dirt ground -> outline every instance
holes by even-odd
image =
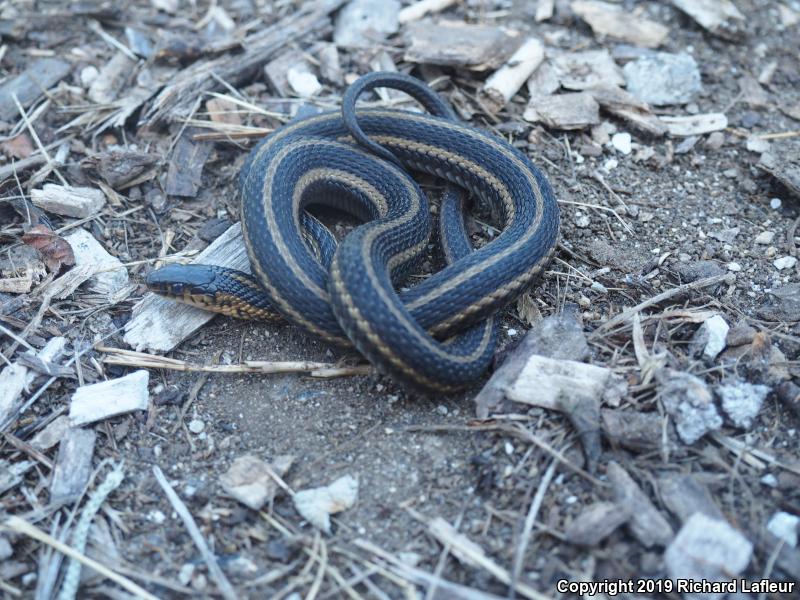
[[[124,461],[125,477],[100,514],[112,533],[100,553],[90,542],[88,555],[99,557],[158,597],[218,597],[216,579],[151,471],[158,465],[189,510],[239,598],[440,598],[527,597],[516,585],[524,583],[550,598],[577,597],[557,591],[558,580],[662,579],[668,575],[663,544],[647,547],[624,526],[591,543],[573,543],[570,527],[589,507],[615,498],[605,471],[612,460],[621,463],[677,533],[686,520],[665,502],[659,478],[667,474],[692,475],[725,519],[754,545],[745,567],[730,576],[795,581],[798,549],[778,547],[764,535],[766,522],[778,511],[800,516],[798,436],[800,414],[778,396],[779,386],[799,381],[797,320],[764,317],[771,291],[798,281],[800,263],[778,270],[775,259],[797,255],[798,198],[758,167],[760,153],[746,149],[748,137],[767,134],[771,154],[800,156],[800,24],[782,25],[778,1],[735,0],[745,17],[741,39],[715,37],[667,2],[620,2],[625,12],[638,11],[670,29],[661,52],[690,52],[700,69],[703,89],[688,105],[659,108],[658,114],[724,113],[729,121],[719,146],[705,133],[686,149],[683,138],[651,137],[604,112],[601,118],[617,131],[632,133],[633,153],[624,156],[607,143],[593,156],[591,128],[563,131],[522,120],[529,93],[524,87],[497,115],[487,116],[474,101],[472,125],[501,135],[526,152],[547,175],[561,204],[562,228],[557,257],[526,299],[503,313],[500,349],[514,348],[531,324],[574,307],[580,315],[591,352],[590,363],[611,369],[628,383],[628,391],[614,410],[661,416],[670,429],[662,402],[665,383],[644,378],[630,327],[608,335],[593,332],[624,310],[693,279],[728,273],[730,277],[718,285],[675,296],[642,312],[656,316],[643,327],[647,348],[668,351],[670,368],[695,375],[710,386],[735,377],[771,388],[751,427],[724,426],[694,443],[634,451],[605,433],[596,471],[587,479],[574,471],[587,468],[578,435],[565,414],[520,404],[493,420],[476,423],[474,397],[488,378],[453,396],[419,396],[376,374],[324,379],[293,374],[263,375],[150,371],[150,408],[93,424],[98,436],[91,464]],[[89,305],[79,295],[52,301],[39,326],[24,334],[36,349],[54,335],[65,335],[75,351],[116,330],[103,344],[126,348],[121,329],[146,291],[142,281],[157,256],[205,246],[209,220],[218,219],[217,234],[239,219],[235,179],[252,139],[213,140],[196,196],[184,197],[163,193],[172,147],[183,131],[180,121],[140,128],[148,102],[121,126],[97,130],[98,118],[66,127],[87,103],[79,74],[88,65],[102,69],[115,52],[95,32],[94,22],[120,41],[125,24],[152,34],[169,27],[191,39],[207,3],[183,3],[175,15],[138,0],[123,8],[3,1],[2,75],[10,79],[44,54],[64,58],[72,67],[33,126],[44,145],[72,136],[60,171],[71,185],[93,185],[83,160],[121,146],[160,156],[155,177],[119,191],[118,203],[83,226],[128,267],[136,291],[115,306]],[[168,355],[199,364],[267,360],[301,360],[353,364],[359,359],[289,325],[243,322],[219,316]],[[347,474],[359,480],[357,503],[333,517],[333,534],[321,534],[301,517],[284,490],[260,511],[246,508],[223,490],[219,479],[237,457],[250,453],[268,462],[289,453],[295,462],[283,479],[294,491],[324,486]],[[535,2],[469,2],[446,9],[447,18],[529,30],[550,48],[571,51],[618,47],[619,41],[598,37],[560,1],[553,19],[535,22]],[[23,516],[54,536],[79,503],[51,506],[48,494],[51,469],[42,460],[0,498],[3,514]],[[51,597],[41,589],[46,546],[18,532],[6,532],[12,550],[0,566],[4,597]],[[730,326],[746,324],[765,335],[766,357],[760,368],[753,366],[754,347],[731,347],[719,358],[693,356],[690,344],[704,310],[720,314]],[[75,376],[58,379],[6,432],[28,443],[57,410],[66,408],[79,382]],[[7,258],[27,226],[10,202],[45,182],[30,180],[39,167],[2,181],[0,245]],[[476,544],[506,574],[519,570],[512,585],[435,537],[428,524],[441,517]],[[401,35],[379,47],[341,52],[344,73],[365,73],[378,50],[386,50],[399,69],[424,77],[427,67],[404,62]],[[20,334],[42,306],[34,288],[24,295],[0,293],[0,325]],[[293,12],[292,2],[258,3],[219,2],[238,26],[259,17],[269,24]],[[457,89],[471,99],[486,74],[444,66],[439,90],[449,99]],[[131,369],[102,363],[104,353],[92,349],[82,356],[81,384],[122,376]],[[757,76],[775,62],[763,105],[747,104],[741,92],[742,75]],[[260,70],[235,86],[253,105],[277,96]],[[88,582],[77,597],[126,597],[107,580]],[[5,469],[31,454],[5,437],[0,449]],[[357,543],[365,539],[418,570],[417,578]],[[532,531],[524,522],[544,477],[550,477]],[[507,432],[510,424],[525,429],[564,458]],[[484,243],[491,230],[480,213],[471,223],[476,243]],[[319,39],[330,40],[330,27],[291,43],[307,50]],[[322,103],[334,107],[345,86],[327,85]],[[466,587],[456,589],[420,580],[419,571]],[[248,124],[273,127],[277,121],[254,113],[245,115]],[[679,598],[678,593],[620,594],[626,598]],[[719,439],[736,440],[750,451],[732,450]],[[50,214],[55,229],[75,220]],[[58,462],[58,446],[43,451],[46,459]],[[143,203],[145,209],[125,217],[114,217]],[[515,556],[525,534],[527,547],[521,561]],[[763,232],[775,233],[768,244],[755,241]],[[180,57],[184,67],[207,55]],[[0,332],[4,353],[14,341]],[[5,136],[19,119],[4,121]],[[11,163],[8,145],[0,167]],[[3,356],[12,362],[25,348]],[[797,2],[782,3],[800,14]]]

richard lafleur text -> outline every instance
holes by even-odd
[[[666,593],[676,592],[683,594],[689,593],[696,594],[725,593],[769,593],[792,594],[798,589],[798,583],[765,579],[758,580],[736,579],[724,581],[717,581],[702,579],[607,579],[600,581],[573,581],[564,579],[557,581],[557,592],[575,594],[582,596],[591,596],[602,594],[611,597],[621,594]]]

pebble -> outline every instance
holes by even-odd
[[[738,170],[735,168],[729,168],[731,169],[727,169],[722,172],[722,173],[724,177],[732,179],[738,177]]]
[[[660,385],[660,393],[664,407],[675,422],[677,432],[683,442],[691,445],[708,432],[719,429],[724,423],[718,413],[711,392],[702,380],[691,374],[670,369],[667,369],[657,375]]]
[[[188,428],[192,433],[197,434],[201,433],[205,428],[205,423],[201,420],[197,419],[193,419],[188,423]]]
[[[334,42],[341,47],[372,47],[378,42],[378,38],[398,32],[399,26],[398,14],[400,9],[400,2],[396,0],[353,0],[341,10],[336,21],[333,36]]]
[[[95,80],[99,74],[99,72],[97,68],[91,65],[90,65],[83,68],[80,73],[80,80],[83,87],[88,88]]]
[[[449,412],[447,407],[443,405],[438,405],[436,408],[437,413],[443,416],[446,416]]]
[[[658,106],[689,103],[702,88],[699,69],[693,57],[687,54],[651,53],[625,65],[623,71],[626,81],[627,91],[646,103]]]
[[[704,322],[695,333],[692,342],[692,346],[697,349],[696,354],[702,353],[705,358],[712,360],[722,352],[726,344],[726,338],[730,327],[720,315],[715,315]]]
[[[728,270],[734,272],[739,272],[742,270],[742,266],[739,263],[735,262],[729,262],[727,266]]]
[[[770,147],[769,142],[761,138],[754,136],[747,138],[746,147],[748,151],[754,152],[760,154],[768,151]]]
[[[756,236],[754,242],[757,244],[767,245],[771,244],[776,234],[772,231],[765,231]]]
[[[629,133],[623,132],[625,133],[617,133],[612,136],[611,143],[615,149],[624,155],[629,155],[632,150],[632,139]]]
[[[723,133],[718,131],[715,131],[710,134],[705,142],[706,146],[713,150],[717,150],[722,147],[725,141],[725,137]]]
[[[759,385],[741,381],[735,381],[716,386],[715,391],[721,401],[722,409],[737,427],[749,429],[758,413],[766,397],[770,393],[770,388],[764,385]]]
[[[772,198],[770,201],[770,207],[775,210],[777,210],[781,208],[782,202],[780,198]]]
[[[709,517],[698,511],[687,520],[665,552],[664,561],[668,575],[673,579],[688,579],[710,581],[729,581],[743,571],[749,564],[753,550],[753,545],[744,535],[725,521]],[[711,596],[704,594],[686,594],[685,599],[706,598]]]
[[[774,266],[779,270],[782,270],[794,267],[797,263],[797,259],[792,256],[784,256],[773,261]]]
[[[767,530],[792,548],[796,548],[798,544],[798,531],[800,531],[800,517],[786,512],[778,511],[770,519],[767,525]]]
[[[618,162],[616,159],[610,158],[612,159],[608,159],[604,164],[603,167],[606,172],[609,172],[614,169],[618,166]]]
[[[778,485],[778,480],[773,473],[768,473],[761,477],[760,481],[762,484],[775,489]]]
[[[591,222],[589,216],[582,214],[578,214],[573,220],[576,226],[580,228],[588,228]]]
[[[761,116],[758,112],[752,111],[748,111],[743,114],[741,120],[741,124],[743,128],[749,129],[758,125],[761,121]]]

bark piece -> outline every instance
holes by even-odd
[[[592,94],[585,92],[554,95],[546,97],[532,97],[523,115],[524,119],[531,122],[541,121],[550,128],[569,130],[581,129],[600,123],[599,106]]]
[[[595,546],[628,520],[631,515],[631,507],[609,502],[598,502],[584,509],[578,517],[565,528],[564,534],[568,542],[578,545],[590,547]]]
[[[659,117],[660,121],[666,126],[669,134],[676,137],[686,137],[724,130],[728,125],[727,117],[721,113],[709,113],[704,114],[681,116],[663,116]]]
[[[35,61],[21,74],[0,85],[0,120],[12,121],[20,116],[13,98],[14,94],[25,109],[32,104],[47,90],[69,74],[71,67],[70,63],[56,58],[42,58]]]
[[[509,100],[513,97],[544,59],[544,46],[538,39],[530,38],[512,55],[507,64],[493,74],[487,79],[482,92],[491,108],[497,111],[507,104]]]
[[[165,190],[168,195],[187,197],[195,197],[202,184],[202,173],[205,163],[212,151],[213,144],[202,141],[196,141],[191,138],[197,132],[192,129],[187,129],[181,136],[173,151],[167,176]]]
[[[618,463],[612,461],[608,466],[607,475],[614,488],[615,503],[628,507],[631,515],[627,525],[632,535],[646,547],[668,545],[674,534],[672,527],[667,520],[657,509],[635,481]]]
[[[580,0],[572,2],[570,6],[574,12],[590,25],[595,34],[610,37],[648,48],[654,48],[660,46],[666,39],[669,34],[668,28],[654,21],[635,15],[620,6],[597,0]]]
[[[149,393],[148,389],[149,373],[145,370],[139,370],[123,377],[81,387],[76,390],[71,399],[69,417],[73,426],[83,425],[137,410],[147,410],[149,401]]]
[[[427,64],[464,67],[477,71],[499,68],[517,49],[523,40],[519,32],[506,30],[495,26],[464,24],[460,23],[434,24],[424,22],[411,24],[406,31],[407,47],[404,57],[406,61]]]
[[[102,209],[106,202],[105,194],[99,189],[83,187],[76,187],[53,184],[45,184],[43,188],[31,190],[31,200],[33,204],[48,212],[75,218],[84,218],[94,215]]]
[[[711,33],[720,37],[736,40],[742,38],[744,34],[745,17],[730,0],[671,0],[674,6],[688,15],[700,25]]]
[[[50,488],[51,503],[56,504],[74,501],[83,492],[91,473],[91,465],[96,437],[95,431],[89,429],[73,428],[66,433],[60,444]]]

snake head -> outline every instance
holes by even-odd
[[[150,291],[160,295],[175,299],[179,299],[189,296],[213,295],[216,289],[215,283],[216,273],[212,266],[204,265],[185,265],[174,264],[165,266],[146,275],[145,284]]]

